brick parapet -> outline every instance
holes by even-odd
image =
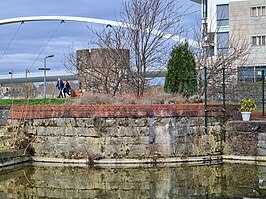
[[[12,106],[9,117],[13,119],[33,119],[56,118],[85,118],[89,117],[118,118],[130,118],[153,117],[204,117],[204,104],[153,104],[149,105],[145,104],[113,104],[111,105],[67,105],[25,106]],[[208,105],[208,116],[213,117],[223,117],[223,109],[222,105]],[[227,108],[227,116],[230,118],[236,118],[240,116],[235,105],[228,105]]]

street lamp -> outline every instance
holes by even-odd
[[[11,95],[9,95],[11,98],[12,86],[12,81],[13,75],[13,71],[11,71],[13,70],[9,71],[10,76],[11,74],[10,79],[10,83],[9,94]]]
[[[47,58],[51,58],[55,56],[53,55],[49,55],[45,57],[44,60],[44,68],[39,68],[39,70],[44,70],[44,98],[46,98],[46,70],[50,70],[50,68],[46,68],[46,60]]]

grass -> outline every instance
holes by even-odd
[[[9,150],[8,149],[0,148],[0,153],[3,152],[8,152]]]
[[[7,135],[3,136],[0,136],[0,140],[5,140],[12,139],[12,137]]]
[[[57,105],[64,104],[68,102],[70,102],[73,100],[70,98],[36,98],[34,99],[29,99],[26,101],[23,99],[0,99],[0,106],[18,105]]]

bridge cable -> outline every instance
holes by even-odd
[[[65,24],[68,29],[72,34],[72,35],[76,37],[78,41],[81,45],[84,49],[86,47],[82,41],[80,40],[78,36],[74,31],[69,25],[69,23],[65,23]],[[75,69],[72,69],[70,65],[70,67],[66,66],[67,65],[70,63],[67,63],[68,62],[70,61],[66,61],[66,63],[64,64],[63,64],[67,71],[73,74],[75,74],[76,68],[76,66],[74,67]],[[71,56],[70,53],[71,53],[70,49],[68,53],[67,51],[68,55],[65,56]],[[72,48],[72,50],[74,50],[73,46]],[[73,41],[72,44],[73,45]],[[71,57],[70,59],[72,59]]]
[[[10,41],[8,45],[5,49],[2,55],[1,54],[0,62],[4,56],[9,48],[12,42],[15,38],[22,25],[23,24],[24,24],[23,20],[20,25],[17,29],[15,33]]]
[[[63,22],[64,24],[65,22],[66,21],[62,20],[53,33],[48,40],[45,45],[42,49],[38,56],[37,57],[34,61],[32,65],[30,66],[28,70],[32,69],[32,68],[43,52],[44,50],[47,46],[51,40],[54,36],[56,32],[57,32]]]

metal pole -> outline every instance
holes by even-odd
[[[46,60],[48,57],[48,56],[44,58],[44,98],[46,98]]]
[[[50,68],[46,68],[46,60],[47,58],[51,58],[55,56],[53,55],[49,55],[45,57],[44,60],[44,68],[39,68],[39,70],[44,70],[44,98],[46,98],[46,70],[50,70]]]
[[[204,103],[205,121],[205,125],[204,130],[205,128],[205,134],[209,133],[208,132],[208,125],[207,100],[207,57],[208,51],[207,53],[208,48],[207,39],[207,27],[208,29],[207,22],[207,0],[202,0],[203,7],[202,16],[202,30],[203,48],[204,67]]]
[[[13,71],[11,71],[9,73],[11,75],[11,78],[10,78],[10,88],[9,88],[10,97],[12,97],[12,95],[13,93],[12,93],[12,79],[13,79]],[[12,93],[12,94],[11,93]]]
[[[224,66],[222,70],[223,74],[222,76],[223,78],[223,84],[222,82],[223,90],[223,105],[224,119],[224,124],[226,122],[227,118],[226,106],[226,102],[225,87],[225,69]]]
[[[205,131],[205,134],[209,133],[208,132],[208,128],[207,130],[208,126],[208,117],[207,102],[207,68],[205,65],[204,70],[204,104],[205,120],[205,129],[204,127]]]
[[[25,96],[24,94],[25,97],[24,99],[25,105],[28,98],[28,75],[29,71],[30,70],[26,69],[26,73],[25,86]]]
[[[265,79],[264,70],[262,70],[262,106],[263,112],[262,110],[263,114],[262,114],[264,118],[265,114],[265,102],[264,104],[265,100],[265,96],[264,98],[265,89],[264,91],[265,87],[264,89],[265,81]]]
[[[207,16],[207,0],[202,0],[203,6],[203,18],[205,18],[206,20]]]

